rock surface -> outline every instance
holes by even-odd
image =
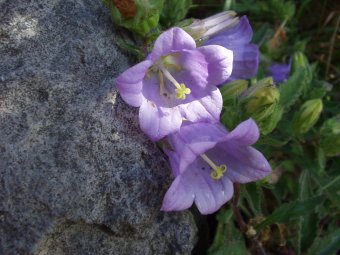
[[[114,78],[128,67],[128,58],[117,49],[114,31],[108,12],[99,0],[32,0],[22,1],[0,0],[0,178],[0,254],[190,254],[196,239],[196,227],[190,212],[174,213],[161,213],[160,208],[163,196],[171,180],[169,166],[162,153],[140,133],[138,126],[138,111],[124,104],[114,89]]]

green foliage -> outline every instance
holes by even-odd
[[[233,103],[233,101],[238,99],[238,98],[241,94],[243,92],[247,89],[248,85],[248,82],[245,80],[236,80],[231,82],[226,85],[223,85],[220,89],[223,99],[224,105],[229,105],[227,104]]]
[[[250,18],[254,32],[253,41],[261,47],[261,63],[257,77],[251,81],[247,89],[238,94],[233,93],[226,88],[222,89],[225,110],[221,120],[229,128],[233,128],[241,121],[249,117],[256,119],[261,131],[261,137],[256,145],[271,161],[273,172],[269,177],[256,183],[247,184],[242,187],[242,196],[238,205],[248,226],[252,225],[257,231],[256,237],[262,244],[267,253],[280,254],[283,248],[289,254],[335,254],[340,248],[339,222],[340,218],[340,157],[340,126],[339,107],[340,93],[339,86],[335,87],[331,82],[340,83],[339,54],[332,54],[330,39],[339,25],[336,18],[331,14],[334,8],[328,4],[313,0],[306,0],[291,2],[280,0],[260,1],[246,0],[236,1],[226,0],[224,9],[232,9],[245,14]],[[284,83],[277,85],[279,91],[278,104],[270,104],[269,80],[263,79],[267,74],[267,67],[275,62],[292,63],[289,77]],[[249,101],[259,83],[263,85],[263,94],[258,92],[257,97]],[[326,64],[321,57],[321,51],[324,57],[328,55],[333,64]],[[251,247],[252,239],[243,233],[248,240],[248,251]],[[333,71],[334,78],[327,76],[327,69]],[[325,44],[329,45],[325,51],[321,50]]]
[[[276,223],[287,223],[290,221],[295,220],[300,216],[302,216],[309,212],[313,210],[323,201],[323,197],[321,196],[317,196],[301,201],[295,201],[288,203],[286,203],[277,208],[277,209],[262,222],[258,225],[257,224],[256,228],[258,231],[271,224]]]
[[[292,18],[295,12],[295,6],[291,1],[277,0],[259,1],[251,0],[242,0],[225,6],[240,12],[249,12],[255,15],[266,15],[271,20],[276,20],[283,21]]]
[[[157,27],[159,20],[161,11],[163,7],[163,0],[126,0],[124,1],[104,0],[104,3],[109,7],[113,21],[118,25],[126,28],[142,37],[146,37],[150,36],[151,31]]]
[[[311,82],[313,77],[307,58],[300,52],[296,52],[293,56],[291,72],[292,74],[286,83],[280,85],[281,104],[285,109],[285,111],[288,111],[290,107],[294,105],[301,97],[306,95],[309,91],[311,87]]]
[[[312,246],[311,247],[308,252],[309,255],[326,255],[335,254],[340,248],[340,230],[338,229],[334,231],[321,238],[316,239]]]
[[[180,0],[182,1],[174,0],[167,0],[164,2],[164,6],[161,15],[161,22],[165,27],[169,27],[173,25],[184,19],[189,9],[192,4],[192,0]]]
[[[208,252],[208,255],[222,255],[226,254],[235,255],[245,255],[249,254],[246,247],[244,238],[243,238],[242,234],[238,228],[234,225],[233,221],[233,217],[231,209],[224,209],[219,213],[217,218],[218,224],[216,234],[213,243]]]
[[[323,104],[321,99],[313,99],[307,101],[303,104],[299,110],[295,115],[292,123],[294,131],[297,134],[303,134],[307,132],[310,128],[312,128],[319,118],[323,107]]]
[[[329,119],[324,122],[320,130],[321,136],[320,146],[324,151],[327,156],[335,156],[340,153],[340,115],[336,115],[338,116]]]

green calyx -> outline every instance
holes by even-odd
[[[272,78],[267,78],[260,81],[256,84],[249,88],[248,93],[244,100],[244,105],[245,113],[249,116],[253,118],[258,122],[259,122],[269,117],[274,111],[276,104],[278,104],[280,98],[280,94],[278,89],[272,84]]]
[[[299,135],[299,134],[303,134],[309,131],[315,124],[319,118],[323,107],[323,104],[321,99],[312,99],[314,100],[309,100],[304,103],[301,107],[299,111],[295,114],[293,121],[293,128],[295,133]]]

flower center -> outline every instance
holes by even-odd
[[[202,158],[213,170],[210,175],[212,179],[217,180],[221,179],[223,176],[223,172],[224,174],[227,170],[227,166],[224,164],[217,166],[206,154],[202,154],[200,155]]]
[[[184,83],[178,83],[176,79],[172,76],[170,72],[162,66],[159,67],[160,85],[160,92],[161,96],[163,94],[165,90],[164,81],[164,76],[176,87],[175,92],[176,90],[176,98],[184,100],[187,97],[185,96],[191,93],[191,92],[190,88],[187,88]]]

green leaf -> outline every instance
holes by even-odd
[[[276,223],[288,223],[289,221],[297,219],[300,216],[302,216],[311,211],[315,209],[315,207],[321,203],[323,199],[323,196],[315,196],[315,197],[302,201],[296,201],[284,204],[283,204],[278,208],[269,216],[262,222],[257,226],[256,225],[256,230],[258,231],[271,224]]]
[[[316,80],[311,83],[311,87],[307,92],[306,96],[306,100],[321,98],[323,98],[326,94],[328,92],[332,90],[332,85],[329,83],[325,81],[322,81]]]
[[[263,137],[256,143],[259,145],[267,145],[275,147],[281,147],[285,145],[290,141],[288,140],[282,141],[273,137],[267,136]]]
[[[164,5],[162,10],[160,20],[163,25],[167,28],[175,24],[185,18],[186,15],[189,9],[192,4],[192,0],[184,0],[180,1],[176,0],[166,0],[165,2],[164,0]]]
[[[288,80],[287,82],[281,85],[280,86],[280,102],[283,107],[287,109],[293,105],[299,98],[302,95],[304,87],[303,84],[305,74],[303,69],[300,69],[293,73],[293,74]]]
[[[247,201],[251,210],[252,210],[255,215],[262,215],[262,211],[261,206],[262,198],[263,196],[261,187],[259,186],[255,183],[250,183],[246,185],[243,185],[242,188],[242,192],[245,194],[243,194]]]
[[[249,253],[245,245],[245,242],[243,241],[234,241],[232,242],[228,242],[228,243],[221,246],[218,249],[214,250],[208,252],[209,255],[227,255],[225,254],[232,255],[245,255],[249,254]]]
[[[233,219],[233,213],[231,209],[227,209],[223,208],[217,216],[218,222],[217,228],[214,240],[212,245],[208,251],[208,255],[222,255],[226,254],[235,255],[245,255],[250,253],[247,250],[243,236],[239,229],[235,227]]]
[[[317,234],[318,221],[318,217],[316,213],[312,212],[305,212],[307,213],[299,218],[297,245],[298,254],[308,249],[312,242],[315,238]],[[302,201],[308,199],[312,193],[311,184],[311,178],[309,170],[305,169],[301,174],[299,180],[299,199]]]
[[[319,219],[317,213],[311,213],[311,214],[305,217],[301,217],[301,236],[300,243],[301,251],[304,252],[310,247],[317,234],[318,228]]]
[[[336,254],[337,250],[340,249],[340,229],[338,229],[331,233],[330,233],[322,238],[319,238],[315,240],[311,248],[309,249],[308,254],[311,255],[329,255]]]

